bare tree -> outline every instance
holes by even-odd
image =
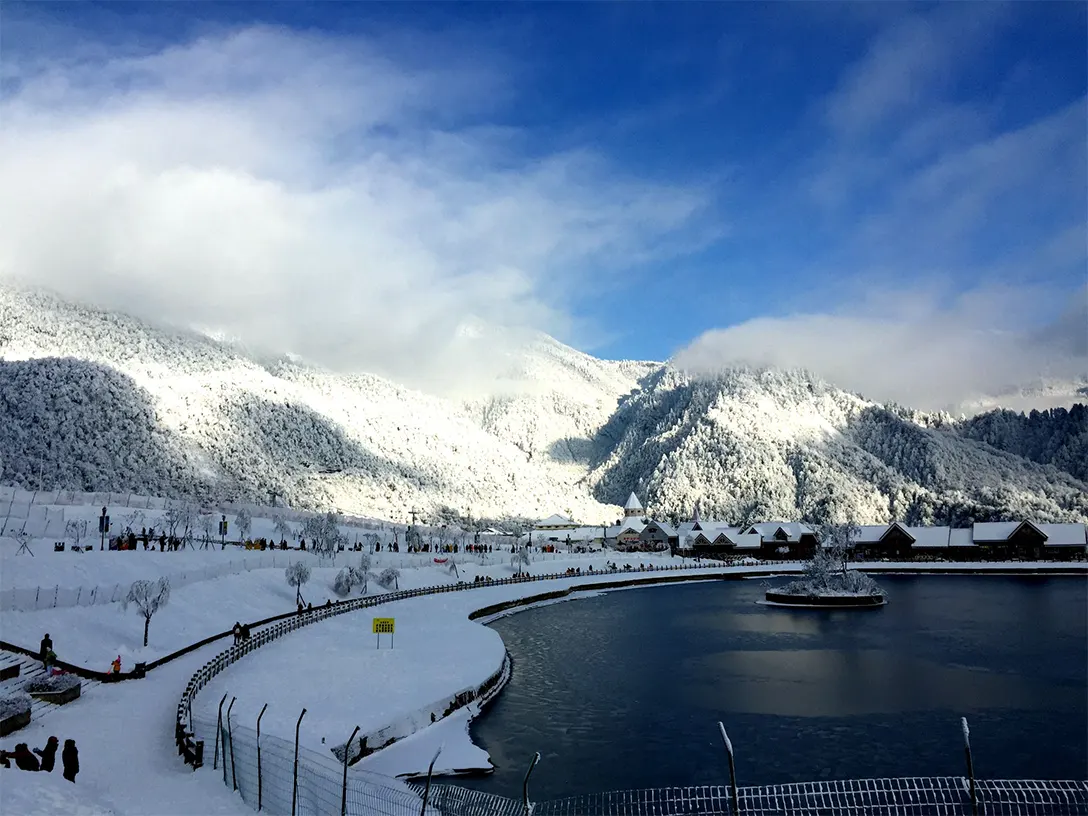
[[[283,540],[293,540],[295,533],[294,529],[291,524],[286,518],[280,516],[275,519],[274,526],[274,532]]]
[[[209,546],[212,538],[216,532],[217,524],[213,514],[209,513],[201,513],[199,517],[199,529],[202,534],[205,547]]]
[[[136,526],[142,526],[145,517],[143,511],[137,509],[125,515],[122,520],[125,529],[135,532]]]
[[[178,527],[182,524],[184,515],[183,510],[183,504],[176,502],[168,502],[159,521],[166,527],[167,533],[170,538],[175,538],[177,533]]]
[[[150,620],[156,612],[168,603],[170,595],[170,585],[168,577],[163,576],[155,582],[148,580],[138,580],[132,583],[128,593],[122,603],[122,608],[127,610],[129,604],[135,604],[139,612],[143,615],[145,620],[143,646],[147,647]]]
[[[250,512],[243,508],[238,511],[235,519],[235,523],[240,542],[244,543],[249,537],[252,525],[252,520]]]
[[[65,528],[65,536],[73,541],[74,545],[78,547],[81,540],[86,537],[88,526],[88,521],[84,519],[76,520],[74,519],[67,522]]]
[[[181,508],[181,525],[183,529],[182,540],[184,545],[191,545],[194,535],[194,530],[199,518],[199,509],[190,503],[184,503]]]
[[[842,572],[845,574],[847,570],[846,562],[854,547],[854,543],[860,534],[860,527],[851,518],[843,523],[825,524],[816,529],[821,548],[826,554],[837,562],[841,563]]]
[[[331,557],[335,556],[338,546],[345,539],[339,528],[341,517],[336,513],[330,511],[324,514],[308,518],[303,525],[302,532],[303,537],[310,541],[312,551],[322,557]]]
[[[519,574],[522,572],[522,567],[527,568],[530,563],[530,558],[527,546],[516,546],[512,555],[511,563]]]
[[[300,560],[286,568],[285,575],[288,584],[296,588],[296,603],[301,604],[303,600],[301,593],[301,586],[310,580],[311,572],[310,567]]]

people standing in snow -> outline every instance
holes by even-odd
[[[52,772],[55,766],[55,759],[59,744],[56,736],[50,736],[44,749],[33,749],[33,752],[41,757],[40,770],[44,772]]]
[[[111,664],[111,673],[116,674],[121,674],[121,658],[119,654]]]
[[[78,751],[73,739],[66,739],[62,753],[63,776],[65,779],[74,783],[76,775],[79,771]]]
[[[46,633],[40,643],[40,658],[45,665],[47,656],[52,649],[53,643],[48,632]]]
[[[39,761],[29,749],[27,743],[20,743],[16,745],[15,750],[11,755],[19,769],[29,771],[40,771],[40,766]]]
[[[240,622],[236,622],[232,628],[232,632],[234,639],[234,644],[237,645],[241,641],[242,637],[242,627]]]

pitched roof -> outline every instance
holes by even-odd
[[[640,501],[637,497],[634,492],[632,492],[624,505],[624,510],[638,510],[640,511],[644,509]]]
[[[620,524],[608,527],[608,537],[614,538],[628,530],[639,534],[647,525],[640,519],[636,517],[633,517],[622,520]]]
[[[952,528],[949,532],[949,547],[969,547],[976,546],[973,536],[973,530],[970,528]]]
[[[569,526],[574,524],[574,522],[559,514],[554,514],[541,521],[537,522],[536,526],[537,528],[549,526]]]
[[[913,526],[904,528],[914,539],[911,548],[945,548],[949,546],[950,536],[950,527],[921,527]]]
[[[666,522],[651,520],[646,526],[646,528],[653,527],[657,527],[669,537],[677,537],[678,531]]]
[[[1028,521],[1013,521],[1011,522],[997,522],[975,523],[973,527],[973,541],[978,542],[1000,542],[1007,541],[1022,525],[1026,524],[1038,530],[1035,525]]]
[[[1086,546],[1086,526],[1081,523],[1051,523],[1047,524],[1035,524],[1037,528],[1047,536],[1044,546]]]
[[[881,539],[888,529],[890,525],[860,525],[858,534],[855,539],[855,543],[867,544],[876,543]]]
[[[802,534],[814,534],[814,530],[807,525],[799,522],[762,522],[750,526],[749,532],[756,531],[766,540],[773,540],[779,529],[783,530],[787,535],[787,541],[798,542]]]

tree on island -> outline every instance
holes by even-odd
[[[123,610],[127,610],[129,604],[135,604],[139,612],[143,615],[145,620],[143,646],[147,647],[150,620],[156,612],[168,603],[170,595],[170,585],[168,577],[163,577],[154,582],[147,580],[138,580],[132,583],[128,593],[122,603]]]
[[[845,523],[822,525],[818,531],[821,544],[803,570],[801,579],[789,583],[777,590],[778,594],[812,597],[882,595],[886,594],[874,580],[864,573],[847,569],[847,557],[860,530],[852,520]]]

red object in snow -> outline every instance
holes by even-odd
[[[447,563],[448,559],[449,558],[433,558],[434,562],[438,564],[442,564]]]

